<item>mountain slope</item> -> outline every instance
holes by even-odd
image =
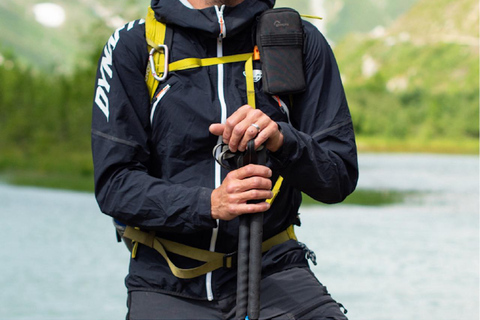
[[[85,64],[89,58],[84,54],[92,49],[92,44],[98,45],[100,38],[104,41],[114,28],[124,23],[134,16],[140,17],[140,4],[130,0],[103,0],[101,6],[98,1],[88,0],[69,1],[65,0],[56,0],[55,3],[59,5],[65,10],[66,20],[64,24],[57,28],[48,27],[36,21],[34,11],[34,5],[43,2],[36,0],[3,0],[0,4],[0,48],[1,52],[11,52],[22,64],[37,69],[64,72],[71,72],[75,66]],[[119,16],[121,10],[124,17]]]
[[[58,28],[47,27],[37,22],[33,10],[33,5],[43,2],[39,0],[1,0],[0,5],[0,52],[10,51],[19,59],[22,64],[39,69],[64,73],[70,73],[76,66],[88,63],[92,53],[97,51],[115,28],[128,21],[139,18],[144,16],[149,1],[123,0],[55,0],[55,4],[60,5],[66,12],[66,22]],[[378,25],[388,26],[402,13],[418,0],[406,0],[399,2],[376,0],[357,1],[351,0],[277,0],[276,7],[289,6],[296,8],[300,13],[321,15],[325,19],[320,22],[314,21],[333,42],[337,42],[347,34],[351,32],[366,32]]]
[[[367,35],[351,35],[335,48],[336,54],[349,96],[352,112],[357,120],[358,133],[369,135],[388,135],[399,138],[413,136],[426,139],[434,137],[449,136],[478,138],[478,95],[479,79],[478,4],[476,0],[439,1],[422,0],[390,27]]]
[[[335,42],[342,40],[347,34],[354,32],[357,33],[365,33],[369,32],[378,26],[388,27],[401,15],[411,8],[418,0],[387,1],[385,0],[366,0],[362,1],[354,0],[334,0],[332,1],[325,1],[325,8],[328,15],[327,23],[328,37]]]

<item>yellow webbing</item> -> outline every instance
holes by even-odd
[[[255,109],[256,107],[255,92],[253,74],[253,55],[245,62],[245,68],[246,84],[247,102],[251,107]],[[279,192],[283,181],[283,177],[279,176],[272,190],[273,194],[272,198],[266,200],[267,203],[272,204]]]
[[[124,237],[133,240],[136,244],[140,243],[154,249],[161,254],[166,261],[173,275],[179,278],[185,279],[194,278],[223,267],[233,268],[233,259],[232,255],[204,250],[168,240],[156,237],[154,232],[145,232],[133,227],[127,226],[125,230]],[[270,238],[262,243],[262,252],[266,252],[274,246],[285,242],[292,239],[296,241],[293,225],[282,232]],[[176,254],[205,263],[197,267],[187,269],[177,267],[170,259],[167,252]]]
[[[255,90],[254,86],[253,69],[253,54],[250,54],[250,58],[246,61],[245,66],[246,87],[247,101],[248,105],[255,109],[256,107]]]
[[[273,195],[272,198],[266,200],[267,203],[272,204],[275,199],[277,196],[280,190],[281,186],[283,182],[283,177],[281,176],[279,176],[272,190]]]
[[[314,19],[322,20],[323,18],[318,16],[310,15],[301,14],[300,16],[303,18],[307,18]]]
[[[188,69],[215,65],[222,64],[245,61],[251,57],[253,53],[247,53],[243,54],[240,54],[221,57],[206,58],[202,59],[198,58],[188,58],[176,61],[169,64],[169,71],[175,71],[184,70]]]
[[[146,40],[149,47],[149,51],[153,48],[157,47],[165,42],[166,25],[157,21],[153,9],[149,6],[145,22],[145,30]],[[158,86],[158,82],[153,76],[149,67],[148,63],[145,81],[149,90],[150,100],[152,100],[156,90]],[[156,68],[158,68],[159,75],[164,72],[163,68],[165,60],[165,55],[157,52],[153,56]]]

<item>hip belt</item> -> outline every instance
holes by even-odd
[[[134,249],[132,252],[133,259],[136,254],[136,249],[139,243],[156,250],[167,262],[171,271],[176,277],[184,279],[194,278],[208,273],[221,268],[233,268],[236,254],[236,252],[226,253],[214,252],[193,247],[169,240],[161,238],[156,236],[154,231],[146,232],[139,229],[127,226],[123,237],[127,238],[135,242]],[[294,231],[293,224],[287,228],[287,229],[268,239],[262,243],[262,253],[266,252],[274,246],[285,242],[289,240],[297,240]],[[167,252],[172,253],[198,261],[205,262],[201,265],[194,268],[179,268],[169,258]]]

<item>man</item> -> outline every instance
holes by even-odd
[[[305,32],[304,65],[307,90],[298,94],[275,97],[263,93],[261,80],[255,83],[256,109],[246,104],[244,63],[221,64],[169,73],[167,79],[159,84],[155,98],[151,102],[145,80],[148,56],[144,21],[135,21],[116,31],[108,41],[99,63],[92,123],[92,145],[95,173],[96,196],[102,211],[125,224],[186,247],[227,254],[237,251],[238,221],[240,215],[265,212],[263,238],[268,239],[287,230],[292,225],[299,225],[298,213],[302,191],[321,202],[330,203],[340,202],[355,189],[358,176],[355,141],[349,111],[334,56],[322,35],[309,22],[302,22]],[[182,254],[168,253],[171,264],[154,248],[140,244],[135,248],[127,278],[129,319],[232,319],[235,315],[236,269],[228,265],[193,277],[176,277],[174,273],[190,268],[198,267],[199,263]],[[150,3],[157,20],[167,23],[172,32],[169,62],[188,58],[208,58],[253,52],[253,31],[260,14],[274,5],[274,0],[154,0]],[[260,317],[264,319],[346,319],[339,307],[310,271],[304,250],[294,239],[273,246],[263,254]],[[221,168],[212,156],[212,149],[220,142],[227,144],[231,152],[244,152],[250,139],[254,139],[256,149],[264,143],[268,151],[268,166],[252,164],[229,171]],[[280,174],[284,179],[279,194],[271,204],[260,199],[272,198],[272,186]],[[278,105],[288,106],[288,113]]]

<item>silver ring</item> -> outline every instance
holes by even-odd
[[[258,130],[259,133],[261,129],[260,128],[257,124],[254,123],[250,125],[252,126]]]

